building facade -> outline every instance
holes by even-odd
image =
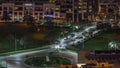
[[[119,63],[120,61],[120,57],[119,59],[120,55],[120,50],[107,50],[103,51],[96,51],[93,53],[91,53],[85,57],[89,60],[92,61],[105,62],[105,61],[111,63]],[[109,56],[109,57],[108,58],[108,56]]]
[[[94,63],[90,63],[82,66],[84,68],[114,68],[113,64],[111,64],[107,62],[98,62]]]
[[[2,18],[2,14],[3,15],[5,11],[9,14],[13,22],[14,21],[23,21],[23,18],[26,13],[28,13],[32,15],[36,20],[37,21],[39,21],[45,18],[46,17],[53,17],[54,20],[54,17],[56,22],[57,20],[57,19],[61,18],[65,18],[66,17],[65,14],[60,13],[60,5],[59,5],[52,3],[51,3],[47,0],[42,0],[44,1],[40,0],[35,0],[37,1],[33,0],[35,1],[31,0],[7,0],[10,2],[3,1],[2,3],[1,1],[0,8],[0,15]]]
[[[99,0],[99,12],[98,12],[101,18],[102,19],[106,18],[113,19],[116,21],[118,20],[120,13],[119,9],[120,10],[119,6],[120,2],[120,1],[116,0]]]
[[[41,21],[40,20],[45,18],[47,12],[48,14],[48,16],[52,16],[54,20],[55,21],[60,23],[64,23],[69,22],[79,23],[83,20],[89,20],[93,21],[96,14],[97,14],[98,10],[98,0],[2,0],[0,4],[0,16],[2,16],[5,10],[6,11],[11,15],[11,18],[13,21],[20,20],[22,21],[23,19],[23,15],[24,17],[25,13],[30,13],[37,21]],[[50,15],[49,12],[52,12]]]
[[[81,20],[85,20],[94,21],[94,19],[98,12],[98,0],[78,0],[78,9],[77,7],[78,11],[78,16],[79,14],[78,18],[79,22]]]

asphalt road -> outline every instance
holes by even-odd
[[[71,60],[71,64],[74,65],[77,63],[77,53],[74,53],[67,50],[68,51],[62,51],[58,53],[59,52],[55,53],[51,53],[53,54],[51,55],[50,52],[53,52],[54,49],[50,48],[51,49],[48,49],[36,51],[24,53],[14,55],[6,56],[0,58],[2,60],[1,65],[4,66],[8,68],[35,68],[37,67],[33,67],[25,64],[24,62],[27,57],[43,56],[50,55],[53,56],[59,56],[67,58]]]
[[[43,56],[50,55],[50,52],[53,52],[55,48],[59,49],[64,48],[67,46],[71,45],[69,44],[74,44],[78,42],[84,42],[85,41],[82,34],[84,31],[87,31],[92,28],[95,28],[95,26],[90,26],[92,27],[88,27],[84,30],[79,32],[74,32],[70,35],[64,38],[59,40],[60,42],[59,43],[54,45],[55,44],[51,45],[52,47],[53,48],[42,50],[34,51],[32,52],[22,53],[14,55],[7,56],[1,57],[0,56],[1,64],[1,65],[6,67],[9,68],[34,68],[36,67],[32,67],[25,64],[24,62],[27,56],[28,57]],[[71,64],[74,65],[77,63],[77,53],[74,53],[67,50],[63,51],[58,52],[60,53],[55,53],[51,54],[54,56],[58,56],[65,57],[71,60]],[[99,30],[95,30],[93,32],[97,31]],[[87,33],[85,34],[83,35],[85,35],[89,34]],[[83,38],[78,38],[81,37]],[[71,43],[72,42],[74,43]]]

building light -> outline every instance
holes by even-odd
[[[91,12],[92,12],[92,10],[88,10]]]
[[[92,6],[89,6],[89,8],[92,8]]]
[[[80,8],[81,8],[81,6],[77,7]]]
[[[27,6],[32,6],[34,4],[28,3],[23,5]]]
[[[87,65],[85,64],[77,64],[77,67],[80,68],[83,66],[81,65]]]
[[[83,12],[87,12],[87,10],[83,10]]]
[[[68,11],[71,12],[73,10],[69,9]]]
[[[55,8],[55,10],[61,10],[59,8]]]
[[[17,8],[19,7],[14,7],[15,10],[19,9]]]
[[[77,4],[82,5],[82,3],[80,2]]]

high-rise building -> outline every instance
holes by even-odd
[[[120,12],[119,13],[120,8],[119,7],[120,1],[118,0],[99,0],[99,14],[102,19],[107,18],[117,20],[118,16]]]
[[[47,16],[48,16],[53,17],[54,21],[58,22],[59,23],[65,23],[70,22],[79,23],[83,20],[89,20],[93,21],[98,11],[98,0],[2,0],[0,4],[0,16],[2,16],[4,11],[6,11],[11,15],[12,15],[11,17],[13,21],[16,20],[23,20],[23,15],[24,17],[25,13],[29,13],[38,21],[46,17]],[[46,14],[47,12],[47,15]]]
[[[94,16],[98,13],[98,0],[67,0],[63,2],[61,2],[61,5],[60,3],[62,13],[66,13],[66,19],[67,21],[71,21],[75,23],[80,23],[82,19],[83,20],[89,20],[93,21],[94,20]]]
[[[79,18],[77,19],[78,21],[83,20],[89,20],[93,21],[94,19],[94,18],[98,12],[98,0],[78,0],[76,7],[77,5],[77,13],[79,13],[75,15],[79,15],[77,17]]]

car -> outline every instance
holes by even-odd
[[[97,30],[93,32],[93,35],[97,36],[98,35],[102,33],[104,31],[102,30]]]
[[[76,33],[71,33],[70,36],[73,37],[74,37]]]
[[[81,37],[76,39],[75,40],[73,43],[74,44],[79,44],[84,42],[84,39]]]
[[[82,36],[84,40],[87,40],[87,37],[83,35],[84,36]]]
[[[89,32],[93,31],[92,32],[96,30],[97,30],[96,27],[97,26],[92,26],[87,28],[83,31]]]
[[[55,40],[55,44],[59,44],[61,42],[59,40]]]

